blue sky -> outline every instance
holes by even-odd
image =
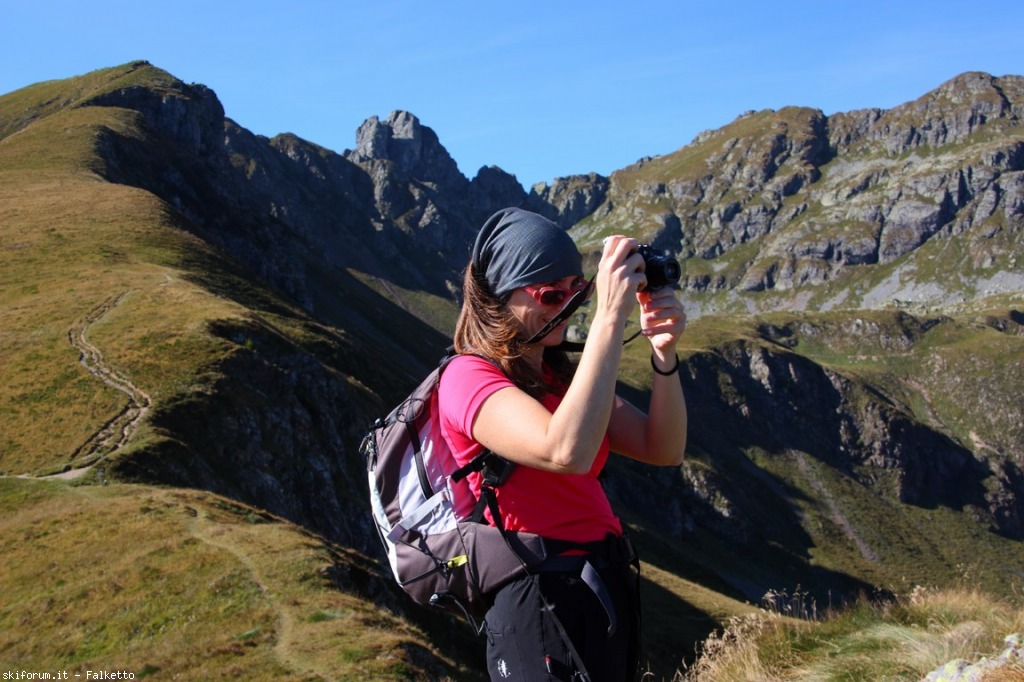
[[[0,0],[0,94],[40,81],[65,78],[143,58],[184,81],[206,84],[218,94],[228,117],[261,136],[289,132],[336,151],[354,147],[357,128],[366,118],[404,108],[433,129],[468,178],[483,166],[496,165],[515,175],[525,187],[575,173],[598,172],[606,175],[645,156],[668,153],[688,144],[699,131],[724,125],[745,111],[796,105],[820,108],[827,114],[869,107],[888,108],[916,98],[965,70],[1024,75],[1024,2],[1017,0],[974,1],[830,0],[784,2],[709,0],[705,2],[633,0],[629,2],[382,0],[347,1],[115,0]]]

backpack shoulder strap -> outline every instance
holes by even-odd
[[[482,473],[482,479],[479,499],[470,516],[470,520],[480,523],[484,522],[483,515],[485,508],[489,508],[496,525],[500,530],[504,530],[494,491],[496,487],[505,483],[517,465],[513,462],[499,456],[488,450],[485,450],[468,463],[451,474],[451,479],[455,482],[459,482],[471,473],[478,472]]]
[[[488,450],[484,450],[469,462],[452,472],[451,479],[455,482],[459,482],[469,474],[479,472],[483,474],[485,484],[493,486],[501,486],[508,478],[514,469],[516,464]]]

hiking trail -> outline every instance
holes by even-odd
[[[69,479],[76,478],[86,473],[95,465],[126,446],[151,405],[151,398],[129,379],[105,362],[102,352],[87,340],[88,330],[120,304],[130,292],[126,291],[107,298],[84,315],[72,325],[68,332],[69,343],[79,351],[79,361],[88,372],[109,386],[121,392],[128,398],[123,408],[106,422],[71,454],[66,472],[51,477]]]

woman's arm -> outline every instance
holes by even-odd
[[[642,308],[641,325],[644,335],[651,341],[652,385],[651,400],[647,415],[621,398],[617,401],[609,427],[612,450],[650,464],[678,466],[683,461],[687,436],[687,411],[679,373],[676,345],[687,324],[685,313],[673,290],[667,288],[651,292],[640,292],[637,296]]]
[[[656,465],[677,466],[683,462],[687,436],[687,412],[681,389],[670,387],[666,390],[660,390],[657,386],[674,380],[679,385],[678,375],[654,380],[650,410],[646,413],[620,397],[612,414],[609,430],[612,450],[637,460]]]
[[[552,471],[581,474],[590,470],[609,425],[616,402],[615,389],[621,356],[625,322],[636,303],[636,292],[644,283],[642,258],[635,253],[636,240],[618,237],[606,241],[595,283],[597,297],[593,319],[575,375],[559,407],[552,414],[539,402],[518,388],[509,387],[496,391],[481,404],[473,425],[473,437],[487,448],[517,463]]]

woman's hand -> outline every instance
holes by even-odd
[[[677,298],[675,290],[669,287],[666,287],[652,291],[644,290],[637,292],[636,298],[641,307],[641,323],[642,334],[648,338],[656,355],[669,358],[674,357],[676,345],[686,327],[686,315],[680,300]]]
[[[624,325],[635,305],[635,294],[646,285],[646,277],[643,273],[644,263],[642,256],[637,251],[639,241],[628,237],[617,235],[605,239],[601,258],[595,278],[597,301],[595,315],[607,315],[617,324]]]
[[[644,462],[658,465],[677,466],[682,463],[685,454],[687,430],[687,411],[680,378],[678,374],[679,362],[676,352],[676,345],[686,326],[685,312],[673,289],[667,287],[651,291],[641,290],[635,294],[641,307],[641,329],[652,345],[652,364],[655,371],[652,378],[652,389],[646,414],[623,400],[618,401],[610,421],[609,430],[613,450]]]

